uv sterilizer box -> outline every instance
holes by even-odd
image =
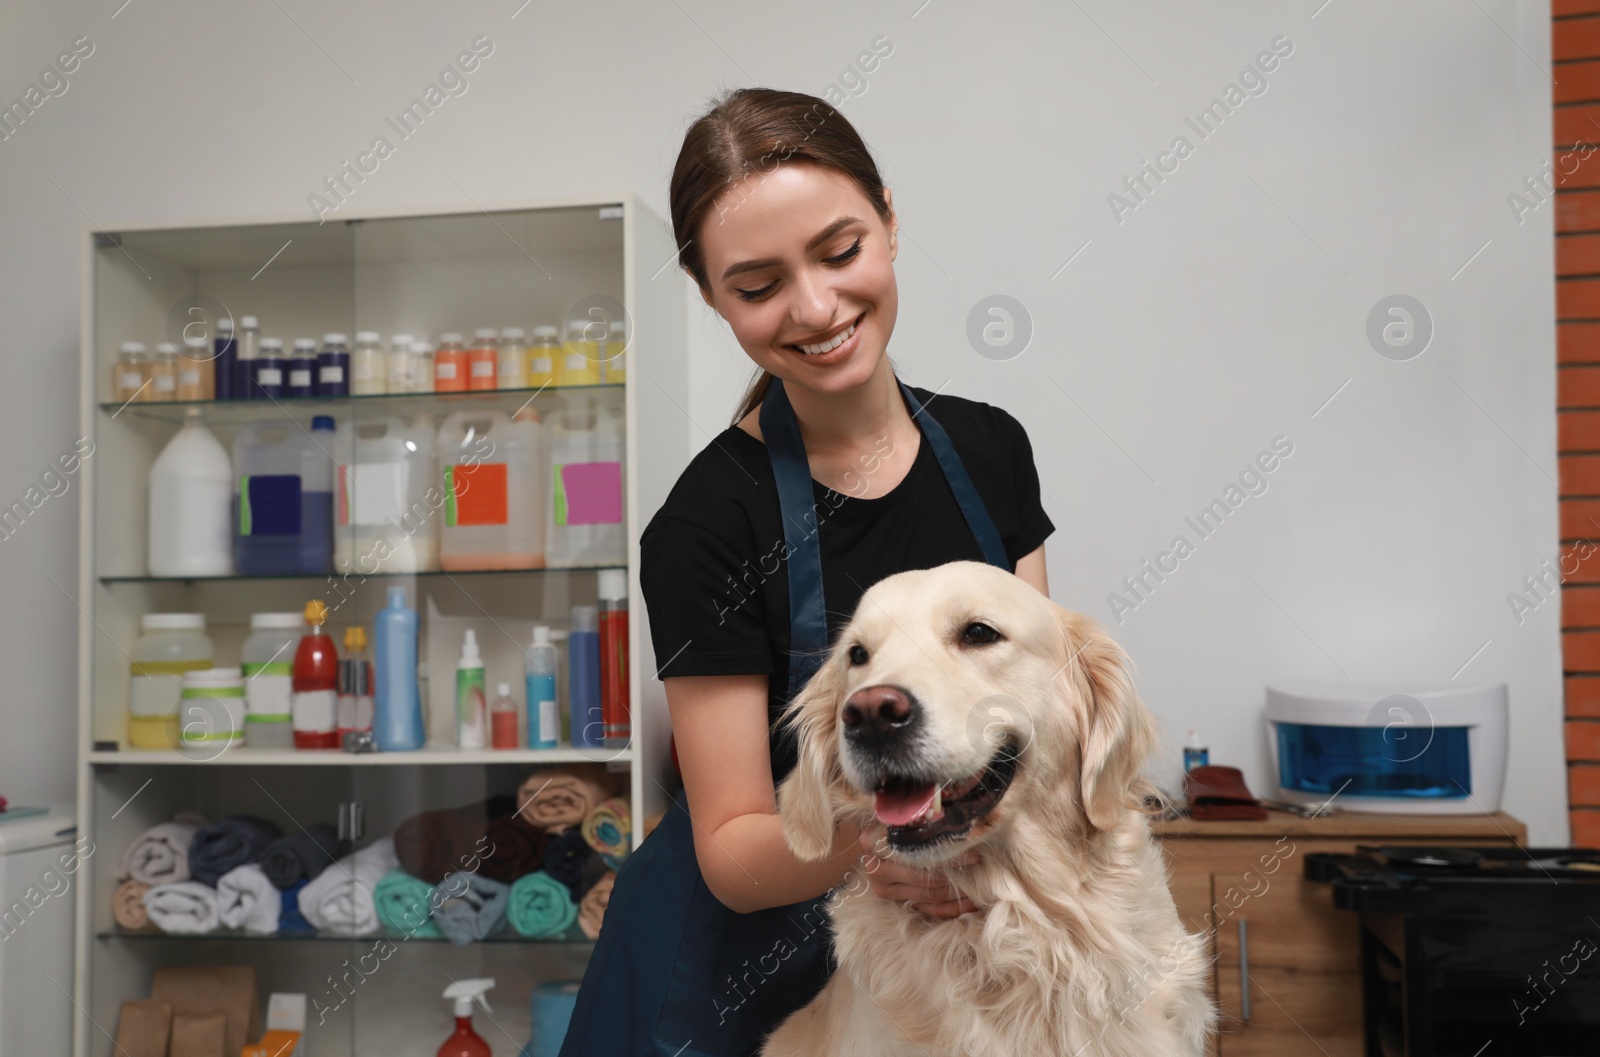
[[[1338,807],[1355,812],[1435,814],[1475,814],[1499,811],[1504,780],[1508,730],[1508,704],[1506,684],[1411,686],[1385,686],[1313,682],[1285,682],[1266,685],[1269,744],[1281,801],[1315,806],[1333,799]]]

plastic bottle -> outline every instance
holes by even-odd
[[[234,438],[233,479],[234,568],[239,575],[313,575],[327,573],[332,567],[333,476],[334,420],[331,415],[315,415],[309,433],[297,424],[271,419],[242,426]]]
[[[316,396],[321,397],[344,397],[350,395],[350,355],[344,333],[333,332],[324,334],[322,347],[317,356]]]
[[[397,333],[391,337],[389,348],[385,361],[385,390],[390,393],[401,393],[409,391],[411,368],[411,349],[413,341],[411,334]]]
[[[246,718],[243,680],[239,668],[194,669],[183,676],[180,690],[179,747],[202,760],[214,759],[229,749],[244,744]]]
[[[135,341],[121,342],[118,358],[114,370],[113,399],[118,402],[141,401],[147,400],[149,370],[150,366],[144,343]]]
[[[142,633],[134,644],[131,656],[128,725],[128,745],[138,749],[174,749],[180,746],[178,718],[183,675],[189,672],[211,668],[215,649],[206,633],[206,617],[200,613],[149,613],[140,618]]]
[[[240,321],[240,330],[237,343],[237,357],[234,371],[233,390],[236,399],[253,399],[258,396],[254,390],[253,380],[259,351],[259,326],[257,318],[253,316],[243,316]]]
[[[1187,731],[1187,736],[1183,751],[1183,766],[1186,773],[1195,767],[1209,765],[1209,751],[1195,728]]]
[[[609,333],[608,328],[600,322],[579,317],[568,321],[566,341],[558,373],[559,384],[563,386],[578,386],[599,384],[601,380],[601,362],[604,357],[604,342]]]
[[[227,576],[233,572],[231,511],[232,507],[233,467],[227,451],[205,425],[200,407],[187,408],[183,424],[152,465],[148,477],[147,536],[147,574],[151,576]]]
[[[501,330],[498,351],[497,386],[501,389],[527,389],[527,360],[526,331],[520,327],[506,327]]]
[[[467,389],[472,390],[494,390],[497,386],[499,333],[495,328],[477,328],[474,332],[474,342],[468,353],[468,370]]]
[[[441,512],[428,495],[437,486],[434,459],[436,429],[419,414],[408,424],[395,414],[339,424],[330,452],[334,455],[334,564],[336,574],[371,575],[438,571]]]
[[[176,399],[178,353],[176,345],[169,342],[157,343],[154,359],[151,364],[149,373],[150,385],[149,395],[151,400],[169,402]]]
[[[365,629],[357,624],[346,628],[344,639],[345,656],[339,662],[340,677],[336,707],[336,727],[339,744],[343,745],[347,733],[372,730],[373,702],[371,694],[372,670],[366,654],[367,641]]]
[[[493,978],[463,980],[454,983],[443,992],[443,998],[454,1001],[455,1030],[436,1051],[436,1057],[493,1057],[489,1046],[473,1029],[471,1020],[474,1000],[482,1006],[486,1013],[493,1013],[483,995],[496,984]]]
[[[282,340],[277,338],[263,338],[260,343],[260,350],[254,366],[254,376],[251,380],[251,397],[255,399],[282,399],[287,393],[287,360],[284,355]]]
[[[378,332],[365,330],[355,333],[355,344],[350,353],[350,382],[349,391],[351,395],[370,395],[386,393],[387,373],[386,359]]]
[[[569,723],[571,743],[574,747],[601,748],[604,744],[604,721],[601,698],[598,629],[598,607],[591,605],[580,605],[571,608],[571,627],[568,640]]]
[[[418,614],[408,606],[405,586],[391,586],[388,590],[388,605],[377,614],[374,622],[375,676],[372,730],[378,751],[405,751],[421,749],[426,741],[426,726],[423,719],[417,674]]]
[[[468,354],[462,343],[462,335],[457,332],[445,332],[440,335],[440,343],[433,357],[434,379],[434,392],[455,392],[466,391],[468,387]]]
[[[623,443],[621,418],[610,406],[615,400],[614,394],[587,392],[563,393],[545,424],[544,437],[548,458],[548,491],[545,496],[544,558],[549,567],[569,567],[575,565],[621,564],[627,559],[623,515]]]
[[[435,391],[436,382],[435,371],[435,349],[432,343],[424,341],[412,343],[409,360],[410,373],[407,391],[417,393],[430,393]]]
[[[545,566],[545,464],[542,423],[523,417],[513,419],[497,408],[459,411],[446,417],[437,432],[435,450],[439,466],[433,479],[445,497],[440,515],[440,564],[444,570],[527,569]]]
[[[490,705],[489,713],[490,717],[491,745],[494,750],[521,748],[518,710],[515,702],[511,696],[511,684],[501,682],[497,687],[497,695]]]
[[[191,401],[212,399],[209,377],[212,353],[204,337],[194,335],[185,338],[185,348],[181,350],[178,362],[176,398],[181,401]]]
[[[628,599],[626,570],[606,569],[598,571],[598,653],[604,745],[609,748],[626,748],[631,737],[628,662]]]
[[[237,366],[237,343],[234,336],[234,326],[231,317],[223,317],[217,321],[214,339],[213,378],[213,400],[235,399],[238,395],[234,389]]]
[[[531,388],[540,388],[556,384],[556,371],[561,355],[558,327],[551,325],[538,325],[533,329],[534,339],[528,350],[527,385]]]
[[[485,747],[488,736],[487,702],[485,688],[485,674],[474,630],[469,628],[465,633],[463,648],[457,667],[456,691],[457,743],[459,749],[481,749]]]
[[[625,320],[615,319],[609,323],[609,335],[606,347],[603,375],[604,382],[611,384],[618,384],[626,381],[628,349]]]
[[[555,748],[559,746],[560,728],[556,672],[558,664],[557,651],[550,638],[550,628],[544,625],[536,625],[533,630],[532,644],[525,657],[525,677],[527,720],[527,745],[531,748]]]
[[[338,749],[339,743],[336,721],[336,708],[339,674],[338,659],[333,640],[322,629],[328,614],[324,601],[314,599],[305,604],[304,617],[308,630],[301,639],[294,659],[291,707],[294,745],[296,749]]]
[[[288,396],[292,398],[307,398],[316,396],[316,383],[318,363],[315,340],[308,338],[299,338],[294,341],[288,368]]]
[[[300,613],[254,613],[251,618],[251,632],[241,647],[241,670],[245,694],[245,744],[247,748],[287,750],[294,747],[292,717],[293,667],[302,619]]]

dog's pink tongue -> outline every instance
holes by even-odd
[[[929,785],[904,792],[880,791],[876,793],[875,812],[879,821],[889,826],[903,826],[919,818],[930,808],[935,794],[935,786]]]

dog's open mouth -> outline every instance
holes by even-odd
[[[940,785],[933,782],[899,776],[887,776],[875,789],[875,812],[877,819],[887,827],[887,840],[893,846],[903,848],[919,846],[964,834],[999,803],[1014,776],[1017,762],[1017,749],[1008,741],[985,768],[970,776]]]

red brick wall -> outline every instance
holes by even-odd
[[[1553,181],[1555,186],[1558,428],[1565,732],[1572,844],[1600,848],[1600,0],[1552,0],[1553,118]]]

